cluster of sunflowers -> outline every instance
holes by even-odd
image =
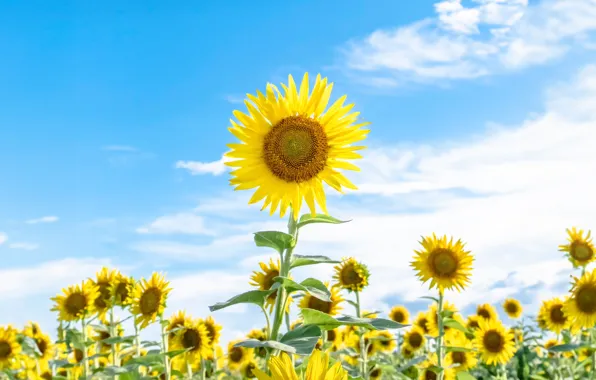
[[[568,231],[569,243],[560,247],[581,275],[575,278],[567,296],[544,301],[536,317],[523,316],[521,302],[507,298],[501,306],[510,323],[501,320],[496,308],[490,304],[477,305],[476,314],[464,316],[445,297],[447,291],[461,291],[469,286],[474,258],[461,240],[433,234],[422,238],[411,265],[419,279],[437,292],[434,296],[422,297],[430,301],[429,309],[413,318],[403,305],[394,306],[383,319],[380,312],[363,310],[360,304],[371,275],[366,265],[352,257],[338,261],[328,257],[296,254],[300,232],[310,225],[346,223],[328,215],[324,184],[340,192],[357,189],[339,170],[359,170],[350,160],[361,158],[355,143],[365,139],[369,131],[343,95],[328,107],[333,84],[318,75],[311,93],[307,73],[298,87],[291,76],[282,91],[269,83],[264,94],[248,95],[247,114],[235,110],[230,131],[241,143],[229,144],[227,165],[233,168],[230,181],[236,190],[256,189],[249,203],[263,202],[263,207],[288,218],[287,231],[261,231],[254,234],[255,245],[275,250],[277,258],[264,262],[249,280],[253,289],[208,307],[213,312],[238,304],[257,305],[264,317],[264,328],[250,331],[244,339],[221,343],[221,328],[211,316],[202,320],[179,311],[167,318],[163,315],[171,288],[163,275],[154,272],[149,279],[137,280],[105,267],[93,278],[69,287],[53,299],[59,322],[55,342],[33,322],[21,330],[8,326],[0,327],[0,379],[244,379],[275,380],[420,379],[424,380],[515,379],[575,379],[596,378],[596,347],[594,327],[596,320],[596,271],[588,272],[585,267],[596,259],[592,236],[574,228]],[[291,273],[297,267],[335,264],[333,278],[325,282],[311,277],[296,283]],[[159,341],[141,340],[141,334],[152,323],[160,326]],[[299,318],[291,323],[292,304],[298,299]],[[130,319],[134,333],[127,336],[123,323]],[[300,215],[303,201],[311,212]],[[119,321],[114,311],[130,315]],[[353,313],[346,313],[348,304],[353,307]]]

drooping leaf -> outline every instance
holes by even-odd
[[[452,328],[456,329],[465,333],[469,333],[469,330],[456,320],[451,318],[444,318],[443,323],[443,325]]]
[[[375,328],[379,330],[394,329],[398,329],[410,326],[411,325],[405,324],[401,324],[392,320],[380,318],[374,318],[370,320],[370,324],[374,326]]]
[[[366,319],[351,317],[344,317],[336,319],[333,317],[327,314],[314,309],[304,308],[301,312],[303,320],[303,325],[317,325],[323,330],[330,330],[343,325],[352,325],[366,328],[371,330],[375,328],[369,323],[370,319]]]
[[[572,351],[576,350],[581,347],[580,345],[576,344],[561,344],[563,345],[558,345],[548,348],[548,351],[553,352],[565,352]]]
[[[330,292],[324,284],[320,281],[316,279],[312,278],[308,278],[301,282],[302,283],[297,283],[290,279],[285,277],[275,277],[273,281],[278,282],[290,293],[300,290],[306,292],[312,296],[327,302],[330,302],[330,298],[331,296]]]
[[[135,339],[135,336],[130,335],[132,336],[127,336],[119,337],[121,336],[111,337],[102,340],[102,342],[108,345],[123,343],[133,343]]]
[[[327,263],[331,264],[335,264],[340,263],[340,261],[334,260],[326,256],[318,255],[313,256],[301,255],[293,255],[290,267],[292,269],[297,267],[310,265]]]
[[[214,304],[216,305],[209,306],[210,311],[212,312],[223,309],[230,306],[238,304],[247,303],[254,304],[262,307],[264,305],[266,297],[270,295],[274,290],[265,291],[261,290],[252,290],[233,297],[227,301]]]
[[[316,223],[339,224],[346,223],[350,221],[350,220],[343,221],[328,215],[322,214],[316,214],[313,216],[310,214],[303,214],[299,220],[297,227],[300,228],[306,225]]]
[[[295,243],[293,236],[283,232],[277,231],[263,231],[255,233],[254,238],[255,244],[259,247],[269,247],[275,249],[281,255],[285,249],[292,247]]]
[[[261,341],[254,339],[249,339],[236,343],[235,346],[240,347],[259,348],[259,347],[275,349],[289,353],[294,354],[296,353],[296,349],[293,347],[283,343],[275,341]]]
[[[440,301],[437,298],[429,296],[422,296],[424,297],[420,297],[418,298],[424,299],[428,299],[433,301],[437,303]]]
[[[297,355],[309,355],[312,351],[321,336],[321,329],[315,325],[301,325],[287,333],[281,338],[280,342],[289,346],[294,347]]]

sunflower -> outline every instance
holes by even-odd
[[[59,319],[62,321],[74,321],[83,319],[95,312],[95,308],[94,301],[99,295],[98,287],[94,285],[91,281],[87,280],[82,282],[81,285],[73,285],[63,289],[63,294],[58,295],[55,297],[51,298],[55,303],[54,307],[50,310],[59,312]]]
[[[424,330],[420,326],[414,325],[404,334],[404,344],[414,352],[418,351],[424,346],[426,339]]]
[[[207,331],[209,339],[210,339],[210,344],[213,346],[219,343],[219,342],[221,335],[222,326],[216,323],[216,322],[212,316],[208,316],[203,322],[204,325]]]
[[[240,342],[240,340],[236,340],[228,343],[228,367],[233,371],[241,370],[240,369],[244,364],[250,361],[254,358],[254,350],[250,348],[238,346],[234,345]]]
[[[329,367],[329,355],[318,350],[314,350],[308,360],[308,364],[306,370],[306,379],[347,380],[347,372],[343,369],[340,361],[337,361],[333,366]],[[271,377],[257,368],[253,369],[253,372],[259,380],[298,380],[299,378],[295,371],[294,366],[290,358],[285,352],[278,356],[273,357],[269,360],[268,367],[272,374]]]
[[[243,377],[243,378],[252,379],[256,377],[254,373],[254,369],[257,368],[257,364],[254,360],[250,360],[243,365],[240,371]]]
[[[321,300],[307,293],[305,293],[300,303],[300,308],[307,308],[314,309],[333,316],[337,314],[342,308],[341,304],[344,300],[340,293],[339,288],[333,286],[330,290],[331,296],[329,302]],[[325,282],[325,286],[329,289],[329,282]]]
[[[380,367],[376,366],[374,366],[370,372],[369,377],[371,380],[381,379],[382,375],[382,370]]]
[[[541,306],[540,313],[543,315],[547,329],[557,334],[559,334],[561,331],[570,327],[572,321],[564,311],[564,301],[559,298],[554,298],[549,300],[543,301],[542,308]]]
[[[428,331],[428,335],[435,337],[439,336],[438,315],[438,306],[435,302],[430,308],[427,315],[428,320],[427,325]],[[464,323],[462,318],[457,312],[457,308],[451,303],[446,300],[443,304],[443,311],[448,311],[454,314],[450,317],[456,320],[462,324]],[[453,330],[451,327],[443,325],[443,329],[446,336],[448,334]]]
[[[116,272],[109,289],[111,298],[112,298],[116,306],[127,307],[132,301],[132,297],[135,284],[135,280],[131,277],[123,275],[119,272]]]
[[[498,314],[495,308],[490,304],[486,303],[484,304],[478,305],[476,311],[476,315],[482,319],[490,321],[494,320],[498,320]]]
[[[556,339],[549,339],[544,343],[544,347],[547,352],[549,357],[555,357],[555,353],[549,351],[549,349],[555,346],[562,344],[561,342]]]
[[[188,319],[184,321],[183,328],[177,331],[173,340],[173,347],[180,349],[186,349],[187,360],[191,362],[206,358],[211,352],[212,348],[208,334],[208,332],[202,320],[198,319]]]
[[[394,351],[397,345],[396,339],[394,335],[390,332],[386,330],[382,330],[384,331],[379,331],[376,335],[375,343],[380,351],[390,353]]]
[[[577,230],[574,226],[571,230],[567,229],[568,238],[569,244],[559,246],[559,251],[568,252],[570,259],[574,266],[585,266],[596,258],[595,251],[591,236],[591,231],[587,231],[586,237],[583,236],[584,232],[583,230]]]
[[[41,328],[38,323],[30,321],[25,327],[23,333],[23,334],[32,338],[36,336],[38,334],[42,332]]]
[[[111,293],[110,289],[113,285],[114,280],[116,276],[117,271],[111,271],[107,268],[103,267],[100,272],[96,273],[96,280],[90,279],[92,283],[98,287],[99,295],[95,299],[94,304],[100,321],[104,322],[106,321],[105,317],[108,311],[111,306]]]
[[[563,310],[564,314],[567,315],[574,320],[576,325],[581,327],[592,328],[596,323],[596,269],[590,272],[586,272],[581,278],[574,277],[574,281],[570,292],[570,296],[565,303]]]
[[[251,339],[255,339],[261,341],[266,341],[267,339],[267,335],[264,327],[261,329],[253,329],[247,334],[247,338]],[[267,353],[267,349],[263,347],[259,347],[255,349],[255,351],[256,355],[260,357],[266,357]]]
[[[489,365],[496,364],[506,364],[514,354],[515,346],[511,332],[504,327],[501,322],[493,319],[491,320],[482,319],[479,321],[480,327],[476,330],[474,343],[480,354],[482,361]]]
[[[450,363],[457,366],[453,368],[456,373],[474,368],[477,364],[477,359],[476,352],[473,351],[474,347],[473,343],[466,338],[464,334],[459,334],[454,338],[449,340],[448,347],[453,347],[462,348],[466,351],[458,350],[451,350],[446,355]]]
[[[400,349],[400,353],[403,358],[408,359],[412,359],[414,356],[415,352],[406,344],[402,344]]]
[[[429,320],[428,318],[428,314],[424,312],[419,312],[413,324],[419,327],[423,330],[425,335],[427,335],[431,332],[429,332],[428,324]]]
[[[510,318],[515,319],[519,318],[521,316],[522,312],[522,307],[519,301],[511,298],[509,298],[504,300],[503,307],[504,310]]]
[[[9,325],[4,327],[0,325],[0,370],[8,368],[11,366],[11,361],[19,355],[21,351],[21,347],[17,340],[17,331]]]
[[[336,329],[328,330],[326,332],[327,336],[327,340],[331,345],[330,350],[334,352],[338,350],[342,347],[343,344],[342,333],[339,328],[334,328]]]
[[[544,316],[542,312],[541,313],[540,311],[536,317],[536,322],[538,326],[541,330],[545,330],[547,329],[545,316]]]
[[[161,274],[153,273],[149,281],[143,279],[135,285],[132,296],[133,300],[131,306],[131,312],[135,317],[135,323],[141,329],[145,328],[151,323],[155,321],[158,315],[162,315],[164,311],[167,296],[170,291],[169,284]]]
[[[53,359],[55,352],[54,345],[53,347],[52,341],[49,335],[40,332],[32,338],[35,342],[38,349],[41,354],[38,359],[42,361],[45,361]]]
[[[409,313],[407,309],[403,306],[397,305],[399,306],[395,306],[390,310],[389,314],[389,318],[394,321],[401,324],[408,324],[409,322]]]
[[[292,76],[288,78],[288,86],[283,85],[284,95],[272,84],[268,84],[265,95],[257,91],[257,96],[247,95],[251,102],[245,101],[249,115],[236,111],[232,112],[239,122],[231,121],[230,132],[242,142],[228,145],[232,150],[224,155],[232,159],[226,165],[237,168],[231,172],[231,183],[237,191],[257,188],[248,204],[256,203],[264,199],[262,210],[269,207],[271,216],[280,208],[280,217],[284,215],[291,203],[294,220],[298,218],[302,202],[305,201],[313,216],[316,212],[316,202],[323,212],[327,213],[323,181],[342,194],[343,188],[358,189],[337,169],[360,170],[356,166],[344,160],[362,158],[355,152],[365,147],[350,145],[364,139],[369,131],[361,129],[367,122],[355,124],[360,113],[349,113],[354,105],[344,105],[346,97],[341,97],[325,112],[333,85],[318,75],[312,93],[309,97],[309,78],[306,72],[298,92]]]
[[[469,330],[474,330],[478,328],[479,326],[479,318],[481,318],[477,315],[469,315],[467,318],[465,327],[466,326]]]
[[[334,267],[335,273],[333,278],[336,282],[333,286],[338,286],[349,291],[360,292],[368,285],[368,281],[370,274],[367,266],[357,261],[352,257],[350,258],[343,258],[341,264]]]
[[[367,352],[367,357],[372,357],[376,352],[380,351],[379,338],[379,331],[375,330],[365,332],[362,336],[364,342],[364,346]],[[352,341],[347,345],[355,349],[355,351],[359,354],[361,353],[360,338],[358,335],[354,334],[352,337]]]
[[[112,344],[103,342],[103,341],[112,337],[109,330],[109,324],[104,324],[96,326],[95,329],[93,338],[97,343],[99,351],[103,353],[110,351]],[[124,333],[124,329],[122,328],[121,324],[116,324],[116,335],[114,336],[122,337]],[[117,351],[120,345],[116,343]]]
[[[191,320],[191,317],[187,315],[184,310],[180,310],[173,315],[168,319],[168,324],[165,328],[166,332],[168,332],[168,341],[173,341],[179,329],[183,328],[186,322]]]
[[[437,368],[438,361],[437,356],[434,352],[427,360],[420,365],[419,372],[419,380],[435,380],[439,378],[438,374],[433,371]],[[442,364],[444,368],[443,372],[443,380],[455,380],[455,372],[453,368],[448,367],[452,364],[448,362],[447,357],[445,357]]]
[[[520,328],[516,327],[512,327],[508,330],[513,334],[514,341],[516,344],[520,344],[523,343],[524,339],[523,331]]]
[[[269,264],[262,262],[258,263],[262,271],[254,271],[250,279],[252,281],[248,284],[258,287],[261,290],[270,290],[275,283],[273,280],[280,275],[280,263],[279,259],[275,262],[271,258]],[[277,290],[274,290],[267,298],[266,303],[270,312],[273,310],[276,300],[277,294]],[[289,297],[286,303],[286,313],[289,313],[290,304],[293,298]]]
[[[417,275],[424,284],[430,280],[430,288],[437,287],[441,293],[446,289],[450,289],[463,290],[470,282],[470,277],[472,268],[473,258],[469,251],[464,250],[464,243],[460,240],[454,243],[452,238],[448,240],[447,236],[438,239],[434,233],[431,237],[423,237],[421,243],[423,250],[417,251],[411,266],[417,271]]]

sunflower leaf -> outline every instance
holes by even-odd
[[[275,341],[261,341],[254,339],[249,339],[237,343],[233,346],[240,347],[257,348],[261,347],[275,349],[293,354],[296,354],[296,349],[293,347],[283,343]]]
[[[422,296],[424,297],[420,297],[418,298],[424,299],[428,299],[433,301],[437,303],[440,301],[437,298],[429,296]]]
[[[42,355],[41,351],[39,349],[36,341],[32,338],[28,336],[21,336],[20,338],[21,342],[20,343],[24,352],[28,354],[32,354],[37,357],[41,357]]]
[[[421,363],[427,359],[425,356],[419,356],[415,358],[414,358],[406,363],[398,369],[399,372],[403,372],[409,368],[417,365]]]
[[[576,350],[581,347],[580,345],[576,344],[561,344],[563,345],[558,345],[548,348],[548,351],[555,352],[565,352],[572,351]]]
[[[444,318],[443,323],[443,325],[452,328],[456,329],[465,333],[469,333],[469,330],[456,320],[451,318]]]
[[[465,371],[460,371],[462,372],[458,372],[456,377],[457,379],[458,380],[476,380],[476,378],[469,373]]]
[[[311,256],[305,255],[292,255],[292,261],[290,267],[292,269],[297,267],[310,265],[327,263],[330,264],[336,264],[341,262],[339,261],[330,259],[329,257],[320,255]]]
[[[331,302],[331,293],[324,284],[320,281],[316,279],[312,278],[308,278],[301,282],[302,283],[297,283],[290,279],[285,277],[278,276],[273,279],[275,282],[279,282],[286,289],[288,293],[291,293],[298,290],[306,292],[310,295],[319,299],[327,302]]]
[[[292,247],[294,243],[294,237],[286,233],[277,231],[262,231],[254,234],[254,238],[255,244],[259,247],[269,247],[274,249],[281,255],[285,249]]]
[[[370,324],[379,330],[394,329],[398,329],[406,327],[411,325],[405,324],[401,324],[392,320],[380,318],[373,318],[375,319],[370,319]]]
[[[67,329],[66,332],[66,337],[67,345],[71,344],[70,345],[74,348],[76,349],[83,350],[85,347],[83,337],[81,332],[75,329]]]
[[[290,331],[283,336],[280,341],[282,343],[295,348],[298,355],[309,355],[312,351],[321,336],[321,329],[315,325],[302,325]]]
[[[257,305],[262,307],[264,305],[266,297],[270,295],[274,291],[270,290],[266,291],[260,290],[253,290],[235,296],[229,299],[228,301],[216,303],[215,305],[209,306],[211,312],[217,311],[233,305],[245,303],[249,303]]]
[[[188,349],[182,349],[174,350],[166,352],[166,354],[169,358],[173,358],[182,354],[186,352],[191,350],[191,348],[186,348]]]
[[[109,345],[123,343],[133,343],[135,339],[135,336],[125,336],[121,337],[119,336],[115,336],[117,337],[112,337],[101,340],[102,343]]]
[[[338,224],[346,223],[350,221],[350,220],[343,221],[328,215],[322,214],[316,214],[313,216],[310,214],[305,214],[301,216],[301,217],[297,225],[298,229],[306,225],[315,223]]]
[[[323,312],[314,309],[304,308],[301,311],[303,321],[303,325],[317,325],[323,330],[330,330],[343,325],[351,325],[366,328],[372,330],[376,329],[369,323],[370,319],[366,319],[351,317],[344,317],[337,319]]]

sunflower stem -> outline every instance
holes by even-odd
[[[202,356],[201,359],[201,380],[205,380],[206,378],[206,362],[204,358]]]
[[[591,378],[592,380],[596,379],[596,350],[592,349],[593,341],[593,337],[594,329],[592,328],[588,331],[590,331],[589,336],[589,344],[590,348],[593,352],[591,354],[592,358],[591,367]]]
[[[439,295],[437,311],[438,330],[437,345],[436,349],[437,359],[437,364],[439,368],[442,368],[442,344],[444,331],[443,324],[442,312],[443,306],[443,291],[439,290]],[[443,380],[444,372],[445,371],[441,371],[438,375],[438,380]]]
[[[85,380],[88,376],[89,370],[89,363],[87,359],[87,345],[86,326],[86,322],[84,317],[81,321],[82,327],[82,335],[83,345],[82,350],[83,358],[82,358],[84,365],[83,364],[84,372],[84,376]]]
[[[114,308],[113,305],[110,309],[110,320],[109,333],[111,338],[116,336],[116,329],[114,325]],[[115,344],[111,344],[112,364],[113,366],[117,366],[116,350],[116,346]],[[117,376],[115,374],[114,379],[117,379]]]
[[[167,354],[168,350],[168,342],[166,338],[167,336],[166,328],[166,324],[164,322],[163,317],[160,316],[161,335],[162,345],[162,349],[164,354],[163,357],[164,364],[165,378],[166,380],[170,380],[171,376],[171,373],[169,363],[169,358]],[[191,373],[192,375],[192,370]]]
[[[133,323],[135,334],[135,346],[136,358],[140,358],[141,356],[140,344],[139,331],[136,319],[135,319]],[[139,365],[138,372],[139,374],[143,374],[141,372],[141,368]]]
[[[361,359],[361,376],[364,380],[368,380],[369,376],[367,368],[368,367],[367,358],[367,349],[365,345],[365,340],[363,334],[359,338],[359,343]],[[355,291],[356,301],[356,309],[357,317],[360,318],[362,317],[360,297],[359,291]]]
[[[191,364],[187,356],[186,360],[186,364],[187,374],[188,379],[191,380],[193,376],[191,365]]]
[[[271,331],[270,320],[269,316],[267,312],[263,306],[261,306],[261,309],[265,317],[266,321],[266,334],[267,340],[270,340],[271,336],[270,338]]]
[[[290,206],[288,224],[288,233],[293,236],[294,240],[293,246],[286,249],[284,253],[281,257],[280,270],[280,276],[285,278],[289,276],[292,253],[298,237],[298,231],[297,222],[293,216],[293,208]],[[280,328],[284,318],[285,309],[287,294],[285,287],[281,286],[277,290],[277,292],[274,313],[273,327],[272,327],[270,339],[277,342]]]

